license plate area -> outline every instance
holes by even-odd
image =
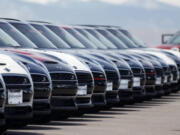
[[[164,83],[167,83],[168,81],[168,76],[165,76],[164,81]]]
[[[113,82],[107,82],[107,89],[105,90],[109,91],[113,91]]]
[[[159,85],[160,85],[162,80],[161,77],[157,77],[159,78],[156,78],[156,84]]]
[[[77,95],[82,96],[83,95],[87,95],[87,85],[82,85],[84,86],[78,86],[78,90]]]
[[[173,81],[174,79],[173,80],[174,77],[172,73],[171,75],[171,79],[169,80]]]
[[[120,82],[120,89],[128,89],[129,81],[130,80],[122,79]]]
[[[8,104],[12,105],[21,104],[23,103],[23,91],[21,90],[8,90]]]
[[[134,77],[133,80],[133,87],[140,87],[140,78],[138,77]]]

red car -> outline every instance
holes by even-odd
[[[175,33],[177,34],[166,34],[162,35],[162,42],[163,44],[155,47],[158,47],[156,48],[166,49],[170,49],[178,51],[180,51],[180,32]],[[164,39],[167,37],[171,37],[168,41]]]

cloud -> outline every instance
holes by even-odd
[[[180,7],[180,0],[157,0],[162,3],[163,3],[174,6]]]
[[[44,5],[57,3],[61,3],[78,2],[101,2],[115,5],[119,5],[134,6],[146,8],[148,8],[148,9],[160,7],[162,3],[165,4],[173,6],[180,7],[180,0],[18,0],[21,1],[31,3]]]
[[[59,1],[60,0],[20,0],[22,1],[32,3],[45,5],[51,3],[55,3]]]

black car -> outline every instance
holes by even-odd
[[[5,109],[6,93],[6,89],[4,81],[1,75],[0,76],[0,134],[4,132],[6,130],[5,125],[5,114],[3,113],[5,113],[4,109]],[[1,64],[3,64],[2,62]]]

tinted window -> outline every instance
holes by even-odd
[[[15,40],[21,47],[28,48],[37,48],[37,46],[36,46],[28,39],[21,33],[14,28],[14,27],[7,23],[0,23],[0,28]]]
[[[112,49],[116,49],[118,48],[107,39],[100,34],[96,31],[92,29],[84,29],[96,38],[103,44],[108,48]]]
[[[145,47],[145,44],[140,40],[136,37],[127,31],[125,30],[118,30],[127,36],[130,40],[134,42],[137,46],[141,47]]]
[[[53,43],[56,47],[61,48],[70,48],[70,46],[65,42],[61,39],[55,34],[47,28],[45,26],[37,24],[30,24],[36,29],[43,35]]]
[[[100,33],[106,38],[110,41],[115,45],[118,47],[116,48],[122,49],[126,49],[127,47],[128,46],[124,45],[124,43],[117,38],[115,37],[110,33],[104,30],[98,29],[96,30]]]
[[[168,44],[172,44],[176,45],[180,44],[180,35],[179,34],[174,36],[173,36],[168,43]]]
[[[19,23],[11,22],[11,24],[15,27],[27,37],[36,45],[40,48],[50,48],[48,49],[53,48],[51,49],[56,48],[51,42],[44,37],[37,31],[31,26],[27,24]]]
[[[64,28],[64,30],[66,30],[68,32],[78,40],[87,48],[98,48],[95,46],[88,40],[84,37],[77,31],[71,28]]]
[[[67,44],[71,46],[71,48],[85,48],[85,46],[76,39],[70,34],[61,28],[57,26],[50,25],[46,25],[50,30],[54,32],[57,36],[64,40]]]
[[[102,49],[106,49],[108,48],[104,45],[97,39],[86,31],[82,29],[78,28],[74,28],[78,31],[84,36],[92,42],[93,42],[94,46],[95,44],[97,48]]]
[[[20,45],[15,41],[6,33],[1,29],[0,30],[0,46],[3,47],[19,47]]]
[[[130,48],[138,47],[130,40],[122,33],[114,29],[108,29],[106,30],[112,33],[110,34],[112,34],[118,38],[126,45]]]

